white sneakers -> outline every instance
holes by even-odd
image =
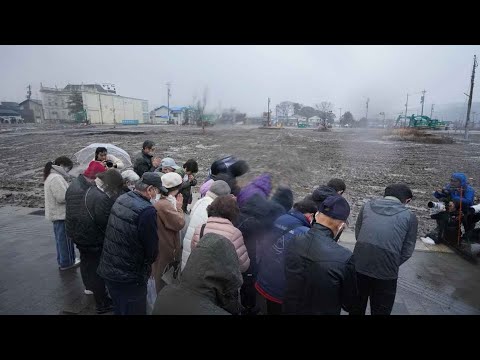
[[[420,238],[423,243],[430,245],[435,245],[435,241],[429,237],[422,237]]]

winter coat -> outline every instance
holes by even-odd
[[[461,198],[462,207],[465,208],[473,205],[474,201],[475,192],[473,188],[468,184],[466,176],[462,173],[453,173],[451,177],[460,180],[462,189],[462,197],[460,198],[460,193],[459,189],[453,188],[448,184],[444,187],[449,193],[450,198],[451,196],[452,201],[460,202]],[[449,195],[436,191],[433,194],[433,196],[441,200],[447,197]]]
[[[167,198],[163,198],[154,204],[155,209],[157,210],[158,256],[154,264],[154,273],[157,289],[158,292],[162,285],[160,281],[166,266],[173,261],[180,261],[181,251],[179,232],[184,227],[185,223],[184,213],[181,208],[175,209],[174,205],[167,200]]]
[[[152,156],[148,154],[144,154],[143,149],[141,153],[136,159],[134,165],[134,171],[141,177],[146,172],[151,172],[155,171],[155,167],[153,167],[152,162]]]
[[[112,198],[95,186],[94,187],[89,188],[85,194],[82,212],[79,216],[79,221],[84,223],[80,226],[85,230],[80,236],[76,236],[73,240],[79,249],[85,251],[98,252],[102,251],[105,235],[107,225],[111,209],[117,197]]]
[[[242,277],[240,272],[238,259],[234,247],[230,241],[224,237],[214,233],[209,233],[204,236],[190,257],[180,278],[179,284],[165,286],[158,294],[152,315],[218,315],[239,314],[241,309],[239,295],[239,290],[242,284]]]
[[[293,210],[281,216],[275,221],[274,228],[274,232],[280,236],[273,238],[273,243],[266,248],[263,256],[259,261],[256,288],[265,298],[278,303],[282,303],[285,289],[285,251],[292,239],[310,230],[310,224],[302,213],[297,210]]]
[[[206,223],[208,219],[207,207],[212,203],[214,199],[212,193],[211,196],[206,196],[196,201],[191,211],[190,216],[190,221],[186,232],[183,240],[182,261],[181,268],[183,272],[183,270],[190,255],[191,251],[191,244],[196,227]]]
[[[85,210],[85,194],[88,188],[95,186],[93,182],[88,180],[82,173],[78,177],[73,179],[66,192],[65,198],[66,200],[66,209],[65,226],[67,235],[75,244],[88,243],[89,239],[84,236],[88,231],[87,227],[89,226],[87,221],[81,221],[87,214]]]
[[[192,181],[189,181],[185,171],[183,168],[178,168],[175,172],[179,174],[182,178],[183,181],[182,186],[180,192],[184,198],[190,198],[191,194],[191,188],[197,185],[197,181],[195,177],[194,176]]]
[[[239,259],[240,269],[241,272],[245,272],[250,266],[250,260],[246,249],[241,231],[234,227],[230,220],[218,217],[209,217],[204,228],[204,234],[212,232],[223,236],[230,240],[234,246]],[[197,245],[200,239],[200,235],[202,224],[196,227],[191,246],[193,250]]]
[[[395,197],[386,197],[373,200],[363,205],[358,215],[355,230],[356,242],[354,251],[356,271],[362,274],[376,279],[389,280],[398,278],[399,266],[409,259],[413,253],[416,241],[418,224],[416,215],[411,211]]]
[[[271,176],[268,174],[262,174],[254,179],[241,190],[237,197],[237,201],[240,208],[255,194],[263,196],[264,198],[268,198],[272,189],[271,180]]]
[[[351,251],[334,242],[332,230],[322,225],[317,223],[306,233],[293,239],[286,251],[285,266],[286,285],[283,306],[283,312],[287,314],[340,315],[342,307],[348,313],[354,303],[357,293],[355,269]]]
[[[124,168],[125,167],[123,161],[120,159],[111,154],[107,154],[107,155],[106,159],[112,161],[113,164],[116,165],[116,169],[120,170]],[[91,160],[93,161],[96,159],[94,158]]]
[[[245,245],[247,249],[250,260],[250,267],[248,271],[256,276],[257,270],[257,256],[261,254],[267,237],[272,231],[274,222],[278,217],[286,213],[285,209],[280,205],[274,202],[268,200],[258,194],[254,194],[240,209],[240,216],[235,225],[242,233]]]
[[[53,165],[52,166],[51,172],[45,180],[44,185],[45,211],[45,217],[50,221],[65,220],[66,209],[65,208],[65,196],[68,186],[68,182],[64,179],[70,177],[61,166]]]
[[[154,261],[157,255],[158,250],[155,246],[158,241],[156,237],[156,219],[154,215],[151,219],[152,223],[148,224],[149,234],[144,233],[146,226],[139,224],[142,217],[147,211],[155,211],[149,200],[134,191],[131,191],[118,198],[112,207],[108,221],[100,263],[96,272],[103,278],[111,281],[125,283],[146,284],[149,276],[151,275],[151,265]],[[153,251],[149,252],[146,243],[147,236],[155,239]]]
[[[206,196],[206,194],[209,190],[215,180],[211,179],[208,179],[208,180],[204,182],[200,188],[200,193],[202,198]]]

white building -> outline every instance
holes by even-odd
[[[126,120],[134,120],[140,123],[148,123],[149,118],[148,107],[148,101],[140,99],[128,97],[124,97],[116,94],[115,90],[98,84],[92,84],[88,85],[68,85],[63,89],[41,87],[42,101],[46,121],[74,121],[74,114],[69,115],[68,103],[73,92],[78,91],[82,94],[83,107],[86,113],[87,118],[91,124],[121,124]]]
[[[170,107],[170,114],[167,107],[163,105],[153,110],[152,118],[154,124],[166,124],[171,123],[176,124],[182,125],[185,120],[185,114],[188,109],[189,108],[184,106]],[[170,115],[170,122],[168,116]]]

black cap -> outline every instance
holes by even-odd
[[[142,177],[141,180],[144,184],[151,185],[157,188],[157,189],[161,189],[162,187],[161,175],[157,172],[145,172]]]
[[[325,215],[331,218],[340,220],[345,221],[348,219],[350,212],[350,207],[348,203],[342,196],[337,195],[335,196],[329,196],[319,205],[318,210]]]

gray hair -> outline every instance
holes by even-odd
[[[142,192],[146,191],[149,185],[142,182],[141,178],[140,180],[138,180],[134,183],[135,187],[135,189],[141,192]]]
[[[122,172],[121,175],[124,181],[135,182],[141,178],[132,170],[130,169]]]

